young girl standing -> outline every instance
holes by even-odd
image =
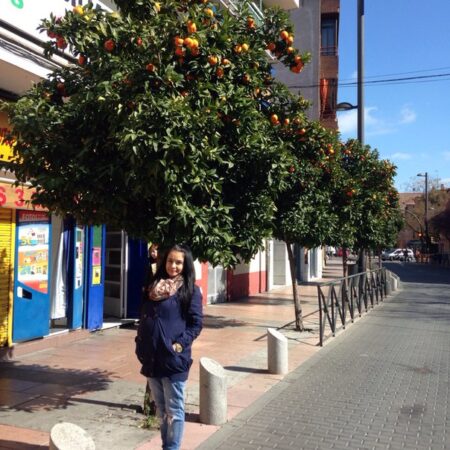
[[[154,281],[149,288],[148,299],[143,305],[141,318],[136,339],[136,353],[142,365],[141,373],[147,377],[152,396],[156,404],[157,414],[161,421],[162,448],[166,450],[176,450],[180,448],[184,426],[185,414],[184,398],[186,382],[192,362],[191,347],[194,340],[200,334],[202,327],[202,296],[200,290],[195,284],[195,272],[192,254],[186,246],[176,245],[167,251],[157,270]]]

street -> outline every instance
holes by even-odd
[[[330,448],[373,449],[377,448],[440,449],[450,448],[449,388],[450,342],[450,270],[416,264],[387,263],[386,267],[399,275],[402,281],[402,290],[365,316],[338,337],[330,340],[326,346],[203,444],[200,449],[269,449],[321,449]]]

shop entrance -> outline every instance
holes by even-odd
[[[104,320],[106,321],[123,318],[125,313],[127,285],[127,279],[126,275],[127,271],[127,237],[125,231],[110,228],[106,228],[106,246],[105,269],[105,285],[104,308]]]
[[[16,268],[14,278],[13,342],[28,340],[49,334],[50,302],[50,291],[49,280],[51,268],[50,253],[51,235],[50,220],[48,214],[42,212],[26,211],[17,211],[16,249],[15,254]]]

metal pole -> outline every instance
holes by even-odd
[[[364,0],[358,0],[357,34],[357,55],[358,75],[357,94],[358,98],[357,107],[358,118],[357,123],[357,137],[362,146],[364,143],[364,87],[363,83],[364,77]],[[358,272],[365,272],[366,268],[366,253],[364,249],[360,249],[358,261]]]
[[[358,112],[358,139],[363,146],[364,144],[364,87],[363,83],[364,77],[364,0],[358,0],[358,6],[357,49],[358,73]]]
[[[428,172],[425,172],[425,221],[425,230],[426,246],[426,250],[428,254],[429,252],[429,240],[428,219]]]

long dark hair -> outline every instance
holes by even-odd
[[[183,253],[184,257],[182,274],[183,280],[183,284],[178,291],[178,295],[181,305],[183,317],[186,317],[190,306],[194,290],[195,280],[195,271],[194,262],[191,250],[185,245],[176,244],[165,251],[164,256],[158,266],[155,276],[155,282],[160,281],[158,280],[169,278],[166,269],[167,258],[171,251],[177,251]]]

